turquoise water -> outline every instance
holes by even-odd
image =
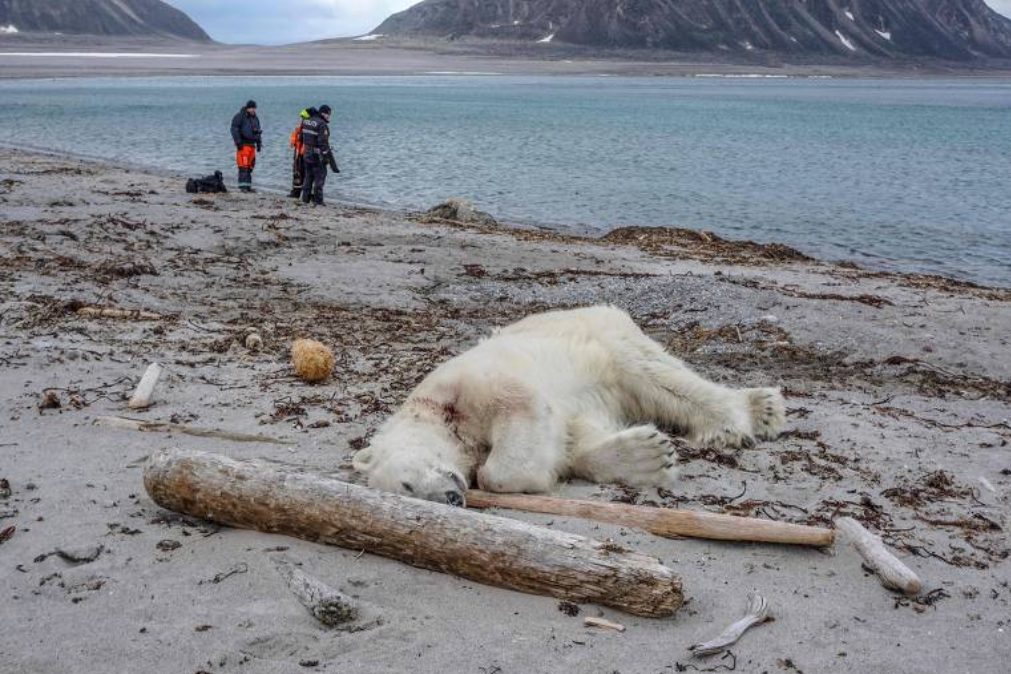
[[[502,219],[543,223],[561,229],[600,232],[625,224],[677,226],[710,230],[726,236],[787,243],[826,259],[850,259],[877,267],[935,273],[1011,287],[1011,80],[784,80],[431,76],[372,78],[170,78],[21,81],[0,82],[0,141],[198,174],[220,169],[234,182],[234,160],[227,128],[232,115],[250,96],[259,102],[266,146],[254,178],[262,186],[285,188],[290,178],[287,139],[302,106],[327,102],[334,108],[334,140],[344,173],[331,183],[331,197],[417,209],[450,196],[463,196]]]

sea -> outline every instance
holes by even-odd
[[[222,170],[234,184],[234,151],[229,134],[230,119],[249,98],[257,101],[265,136],[254,179],[260,188],[286,190],[290,182],[289,136],[303,107],[327,103],[333,108],[332,139],[342,171],[328,183],[331,199],[403,209],[424,209],[452,196],[466,199],[505,222],[596,235],[626,225],[679,227],[706,230],[726,237],[787,244],[822,259],[853,261],[872,268],[938,274],[988,285],[1011,287],[1011,80],[990,78],[854,79],[700,76],[679,78],[508,76],[473,73],[440,73],[405,77],[195,77],[0,80],[0,142],[196,176]]]

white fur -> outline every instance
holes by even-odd
[[[373,487],[437,501],[456,502],[469,483],[496,492],[548,492],[560,478],[572,476],[598,482],[618,482],[642,486],[669,486],[674,478],[674,442],[657,427],[675,431],[694,444],[729,447],[753,446],[756,438],[775,438],[786,420],[783,400],[778,388],[733,389],[705,380],[643,333],[626,313],[611,306],[536,314],[496,332],[470,350],[440,366],[414,390],[402,408],[384,424],[368,448],[355,455],[355,467],[367,475]]]

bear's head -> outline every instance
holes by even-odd
[[[464,506],[468,483],[464,476],[469,470],[464,463],[462,448],[459,441],[450,434],[444,425],[424,423],[400,423],[392,419],[375,437],[369,447],[358,452],[353,459],[354,468],[367,476],[370,487],[403,495],[456,506]]]

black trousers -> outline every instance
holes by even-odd
[[[239,168],[238,171],[238,184],[241,189],[249,189],[252,185],[252,170]]]
[[[293,153],[292,186],[290,196],[294,198],[300,197],[304,186],[306,174],[304,156],[296,151]]]
[[[324,188],[327,176],[327,164],[320,161],[311,159],[307,157],[304,162],[305,170],[305,181],[302,190],[302,201],[305,203],[312,201],[319,205],[324,204]]]

